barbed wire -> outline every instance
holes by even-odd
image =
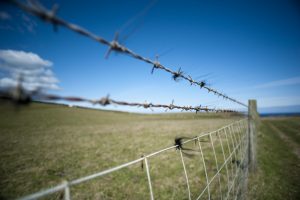
[[[195,111],[196,113],[201,111],[210,112],[223,112],[237,113],[237,111],[229,109],[223,109],[209,108],[205,106],[181,106],[175,105],[173,100],[171,104],[160,104],[146,103],[148,102],[142,103],[132,102],[120,101],[112,99],[108,95],[99,99],[92,99],[74,96],[63,96],[52,94],[47,94],[36,91],[30,92],[26,92],[20,85],[13,90],[0,91],[0,99],[4,100],[8,100],[16,103],[20,105],[24,104],[23,105],[31,103],[33,101],[57,101],[78,102],[82,102],[89,103],[93,105],[99,105],[103,106],[112,105],[126,106],[135,107],[142,107],[146,109],[159,108],[163,108],[167,110],[173,110],[175,109],[183,111]]]
[[[172,78],[176,81],[181,78],[187,81],[192,85],[195,85],[205,89],[210,92],[218,96],[243,106],[248,107],[247,105],[215,89],[208,86],[205,81],[197,81],[193,79],[190,75],[185,75],[183,71],[179,67],[178,71],[174,71],[166,67],[160,63],[156,60],[152,60],[148,58],[142,56],[129,49],[123,45],[118,42],[118,33],[116,33],[114,38],[111,42],[75,24],[66,21],[61,18],[57,17],[56,14],[58,10],[58,6],[56,3],[53,7],[52,10],[48,10],[41,5],[38,1],[34,0],[29,0],[27,4],[21,2],[17,0],[1,0],[4,2],[10,3],[15,5],[25,11],[34,15],[38,17],[44,21],[52,24],[55,31],[59,25],[69,29],[81,35],[85,36],[102,44],[109,46],[109,48],[105,56],[107,58],[110,54],[113,51],[126,54],[134,58],[145,62],[152,65],[152,74],[156,68],[167,72],[172,74]]]

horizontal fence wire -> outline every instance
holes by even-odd
[[[57,101],[78,102],[82,102],[89,103],[93,105],[99,105],[103,106],[112,105],[126,106],[135,107],[141,107],[146,109],[159,108],[163,108],[169,110],[177,109],[183,111],[195,111],[196,113],[201,111],[208,112],[222,112],[237,113],[238,111],[230,109],[225,109],[209,108],[206,106],[184,106],[174,105],[174,101],[170,104],[162,104],[146,103],[148,102],[142,103],[132,102],[120,101],[112,99],[108,95],[102,98],[98,99],[91,99],[73,96],[63,96],[51,94],[36,94],[32,93],[32,94],[28,93],[19,87],[15,90],[9,91],[0,91],[0,99],[9,100],[21,104],[27,104],[33,101],[33,100],[38,101]]]
[[[107,40],[79,26],[71,23],[56,16],[57,11],[59,6],[54,5],[52,10],[48,10],[37,1],[27,1],[30,2],[26,4],[16,0],[3,0],[3,2],[11,3],[11,4],[15,5],[25,11],[40,18],[40,19],[53,25],[55,30],[56,30],[58,26],[62,26],[79,34],[87,37],[95,41],[110,47],[106,56],[107,57],[111,51],[113,51],[126,54],[134,58],[152,65],[152,74],[155,69],[159,69],[164,71],[170,73],[175,81],[179,79],[183,79],[187,81],[192,85],[195,85],[208,91],[218,96],[243,106],[247,108],[247,105],[215,89],[208,86],[205,81],[197,81],[193,79],[190,75],[186,75],[180,68],[176,71],[170,69],[166,67],[160,63],[156,60],[152,60],[136,53],[131,50],[118,42],[118,34],[116,34],[114,40],[110,42]]]
[[[247,160],[248,142],[247,119],[242,119],[221,128],[215,131],[201,134],[195,137],[182,142],[182,145],[187,144],[192,142],[197,143],[201,153],[199,157],[202,161],[206,180],[204,189],[198,191],[199,195],[195,198],[191,193],[190,187],[191,183],[189,179],[187,168],[187,163],[183,160],[188,159],[183,155],[184,149],[178,145],[174,145],[149,154],[137,159],[109,169],[93,174],[74,180],[66,182],[66,181],[57,186],[20,198],[20,200],[29,200],[38,199],[63,190],[65,199],[71,199],[70,187],[114,172],[130,166],[140,162],[145,162],[146,170],[146,175],[148,182],[150,199],[153,200],[155,193],[155,188],[151,180],[151,174],[148,160],[156,155],[172,150],[179,150],[181,163],[185,175],[187,192],[186,197],[189,199],[204,199],[206,192],[208,195],[208,199],[216,199],[217,196],[220,199],[237,199],[241,193],[242,186],[246,180],[245,175],[247,171],[247,166],[246,158]],[[214,169],[209,169],[206,165],[205,153],[202,151],[208,146],[204,147],[204,142],[200,139],[207,138],[207,136],[217,150],[220,146],[216,143],[227,143],[228,150],[227,152],[228,156],[222,156],[226,154],[223,149],[220,155],[215,151],[212,160],[222,158],[223,160],[218,168],[217,166],[215,172]],[[218,178],[222,176],[222,172],[225,168],[229,170],[223,175],[226,176],[223,180],[228,180],[225,189],[221,187],[221,184],[213,185],[213,182]],[[216,137],[217,133],[224,138]],[[214,173],[212,177],[209,176],[212,172]],[[212,189],[212,186],[219,187]]]

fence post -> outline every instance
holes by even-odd
[[[248,156],[249,170],[250,172],[254,172],[255,171],[257,166],[256,155],[256,134],[257,136],[256,124],[258,119],[257,104],[256,100],[249,100],[248,103],[248,143],[249,141],[248,148]]]

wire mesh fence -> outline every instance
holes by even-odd
[[[248,163],[247,159],[248,145],[248,124],[247,119],[242,119],[212,132],[202,133],[193,138],[181,138],[176,140],[174,145],[149,154],[137,159],[112,168],[70,181],[66,181],[59,185],[24,197],[19,199],[27,200],[43,198],[49,196],[59,193],[59,197],[67,200],[72,199],[80,199],[84,196],[78,196],[76,189],[77,185],[83,185],[98,179],[103,183],[98,186],[103,195],[111,190],[117,190],[120,196],[126,197],[128,190],[142,198],[161,199],[243,199],[244,191],[246,185],[248,169],[247,168]],[[116,175],[116,179],[121,178],[125,173],[127,177],[136,179],[134,181],[126,180],[130,182],[126,185],[115,188],[110,188],[110,183],[105,181],[104,177]],[[168,168],[167,174],[160,174],[161,168]]]

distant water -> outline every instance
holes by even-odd
[[[263,117],[287,117],[300,116],[300,113],[260,113],[260,116]]]

